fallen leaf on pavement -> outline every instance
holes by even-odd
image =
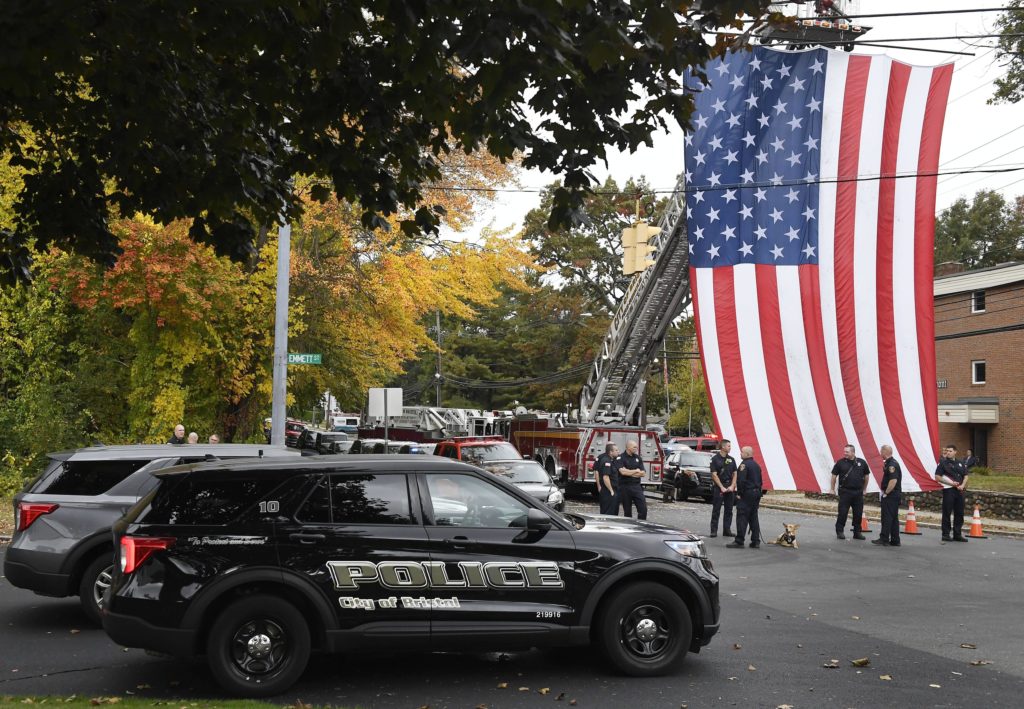
[[[854,620],[860,620],[860,616],[855,615],[850,617],[853,619]]]
[[[740,650],[742,647],[742,645],[738,643],[734,643],[733,645],[733,649],[736,650]]]
[[[752,665],[748,665],[747,671],[756,671],[757,668],[756,667]]]
[[[798,643],[797,646],[797,648],[801,648],[802,650],[803,646],[803,645]]]
[[[565,694],[564,692],[560,692],[556,697],[556,701],[561,701],[565,698]]]
[[[505,689],[509,687],[507,682],[502,682],[497,685],[497,688],[501,689]]]
[[[545,687],[538,690],[538,693],[542,695],[547,695],[550,691],[550,689]]]
[[[78,629],[72,629],[68,632],[70,632],[70,634],[79,634],[81,631]]]
[[[892,680],[892,676],[887,674],[883,674],[885,675],[880,675],[880,680],[890,681]]]
[[[571,699],[569,703],[571,707],[572,706],[576,706],[577,704],[577,700],[575,699]]]
[[[870,663],[870,659],[866,657],[860,658],[850,661],[852,665],[858,667],[867,667]]]
[[[834,669],[839,667],[839,661],[836,659],[831,659],[831,660],[823,664],[824,668]]]
[[[530,688],[528,687],[523,686],[518,688],[518,691],[522,692],[526,692],[530,691]]]
[[[966,649],[977,649],[977,648],[976,644],[970,643],[962,643],[961,642],[960,647]]]
[[[991,664],[991,661],[987,660],[974,660],[969,663],[972,666],[981,666]]]
[[[941,688],[941,685],[937,684],[929,684],[929,687],[934,688]]]

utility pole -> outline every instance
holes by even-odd
[[[663,340],[663,364],[664,384],[666,400],[666,431],[668,428],[668,419],[671,415],[671,409],[669,389],[668,357],[667,354],[667,333],[666,336]]]
[[[441,350],[442,340],[441,331],[440,312],[438,308],[435,312],[436,333],[437,357],[435,373],[436,399],[436,407],[441,408],[441,389],[442,381],[441,370],[442,358]]]
[[[272,396],[272,413],[271,444],[277,446],[285,446],[285,432],[287,381],[288,323],[289,278],[290,262],[290,244],[291,226],[286,214],[282,213],[282,222],[279,226],[274,343]]]

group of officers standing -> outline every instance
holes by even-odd
[[[731,442],[724,438],[710,463],[713,493],[710,537],[717,537],[721,517],[724,537],[732,536],[733,510],[735,506],[737,521],[735,539],[725,546],[732,548],[744,548],[748,527],[750,531],[750,548],[759,548],[761,540],[758,511],[763,489],[762,473],[750,446],[743,446],[739,465],[731,454]],[[632,506],[636,506],[638,520],[647,519],[647,507],[642,484],[645,471],[636,440],[626,443],[626,452],[621,454],[616,444],[610,442],[594,464],[601,514],[632,516]],[[853,539],[863,540],[862,527],[864,497],[871,475],[867,462],[857,456],[854,445],[846,445],[843,456],[832,467],[830,492],[839,498],[835,529],[838,540],[846,539],[844,529],[852,509]],[[969,477],[968,460],[957,460],[957,446],[949,443],[944,450],[933,477],[943,488],[941,532],[943,541],[968,542],[962,533],[965,503],[964,497]],[[890,445],[882,445],[879,452],[883,462],[883,475],[880,486],[881,532],[874,545],[900,547],[898,512],[901,499],[902,470]]]

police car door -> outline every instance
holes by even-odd
[[[480,647],[507,647],[524,646],[568,637],[568,628],[577,623],[571,597],[576,552],[571,533],[555,524],[546,532],[525,530],[526,517],[531,505],[496,482],[470,473],[433,472],[419,476],[419,491],[424,504],[432,561],[442,563],[433,582],[435,603],[431,627],[432,647],[439,649],[470,646],[475,633]]]
[[[423,562],[428,561],[427,538],[417,503],[413,504],[409,489],[410,477],[400,472],[338,472],[318,477],[305,501],[298,506],[295,522],[278,533],[281,562],[284,567],[314,581],[333,605],[340,631],[352,637],[345,639],[345,645],[364,648],[373,646],[392,647],[398,639],[407,647],[426,646],[429,639],[430,604],[403,604],[402,596],[425,595]]]

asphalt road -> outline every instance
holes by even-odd
[[[1024,542],[1000,537],[963,544],[941,544],[937,532],[907,539],[900,549],[878,548],[866,542],[834,540],[831,519],[765,510],[761,516],[765,538],[781,533],[781,521],[800,522],[798,551],[769,546],[756,549],[725,550],[726,539],[708,540],[715,565],[722,578],[722,632],[698,655],[690,655],[677,675],[653,679],[631,679],[607,672],[594,652],[584,649],[504,654],[367,656],[346,655],[315,658],[302,680],[277,702],[359,707],[525,707],[569,705],[603,707],[626,703],[646,707],[760,706],[825,707],[957,706],[1020,707],[1024,693],[1024,599],[1020,582],[1024,561]],[[154,657],[114,645],[102,631],[88,626],[74,599],[44,599],[0,581],[0,695],[146,696],[161,699],[223,696],[202,664]],[[707,504],[651,504],[651,518],[705,532],[710,509]],[[871,664],[858,669],[850,661],[866,657]],[[593,505],[572,503],[573,508],[588,509]],[[837,659],[835,670],[822,666]],[[991,663],[972,667],[971,660]]]

